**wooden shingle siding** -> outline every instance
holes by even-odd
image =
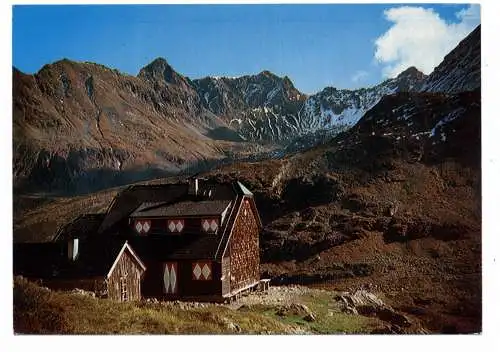
[[[259,243],[258,239],[259,231],[259,227],[251,207],[248,199],[244,198],[243,203],[235,223],[229,245],[230,265],[230,291],[234,292],[249,286],[259,281],[260,276],[259,269]]]
[[[133,258],[127,250],[125,250],[119,259],[118,262],[108,280],[108,298],[120,301],[121,299],[121,293],[120,278],[125,278],[127,290],[127,297],[129,301],[141,299],[140,282],[141,282],[140,271],[136,263]]]
[[[222,295],[225,296],[229,294],[230,294],[230,260],[229,256],[227,256],[222,259],[222,275],[221,279],[222,287]]]

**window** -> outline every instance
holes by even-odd
[[[209,233],[216,233],[219,226],[219,220],[217,219],[212,218],[210,219],[202,219],[201,222],[201,227],[202,231]]]
[[[133,226],[135,230],[138,234],[146,234],[150,231],[151,227],[151,220],[135,220],[133,224]]]
[[[184,228],[185,224],[185,221],[182,219],[170,219],[168,220],[167,221],[167,227],[170,233],[181,233]]]
[[[192,279],[195,280],[211,280],[212,278],[212,263],[209,261],[199,261],[197,262],[193,262],[192,265]]]
[[[120,276],[120,291],[121,301],[128,301],[128,294],[127,285],[126,276],[122,276],[121,278]]]

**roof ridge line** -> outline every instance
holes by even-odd
[[[234,222],[237,216],[243,200],[245,196],[240,194],[238,194],[236,198],[235,203],[232,209],[232,210],[225,227],[215,255],[215,259],[217,259],[220,255],[219,251],[220,251],[222,243],[227,239],[229,238],[231,231],[230,229],[228,232],[228,227],[232,228],[234,227],[229,225]],[[225,249],[227,246],[225,244],[223,252],[224,254]]]

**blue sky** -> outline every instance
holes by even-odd
[[[74,60],[96,62],[132,75],[156,57],[163,57],[179,72],[191,78],[197,78],[210,75],[223,76],[236,76],[269,70],[281,76],[288,75],[300,91],[314,93],[327,86],[350,88],[373,85],[411,65],[429,71],[441,61],[443,56],[479,23],[479,7],[462,4],[434,5],[430,4],[401,6],[388,4],[350,5],[329,4],[319,5],[133,5],[59,6],[53,5],[13,6],[13,65],[25,73],[36,73],[44,64],[67,58]]]

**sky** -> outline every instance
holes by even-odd
[[[459,42],[480,23],[479,5],[455,4],[411,4],[405,5],[383,4],[321,4],[283,5],[258,4],[254,5],[19,5],[13,6],[13,65],[25,73],[35,73],[44,65],[65,58],[78,61],[96,62],[132,75],[157,57],[164,57],[176,71],[193,79],[208,76],[239,76],[268,70],[280,76],[287,75],[301,92],[312,94],[328,86],[350,89],[374,85],[399,73],[410,66],[415,66],[425,73],[430,73]]]

